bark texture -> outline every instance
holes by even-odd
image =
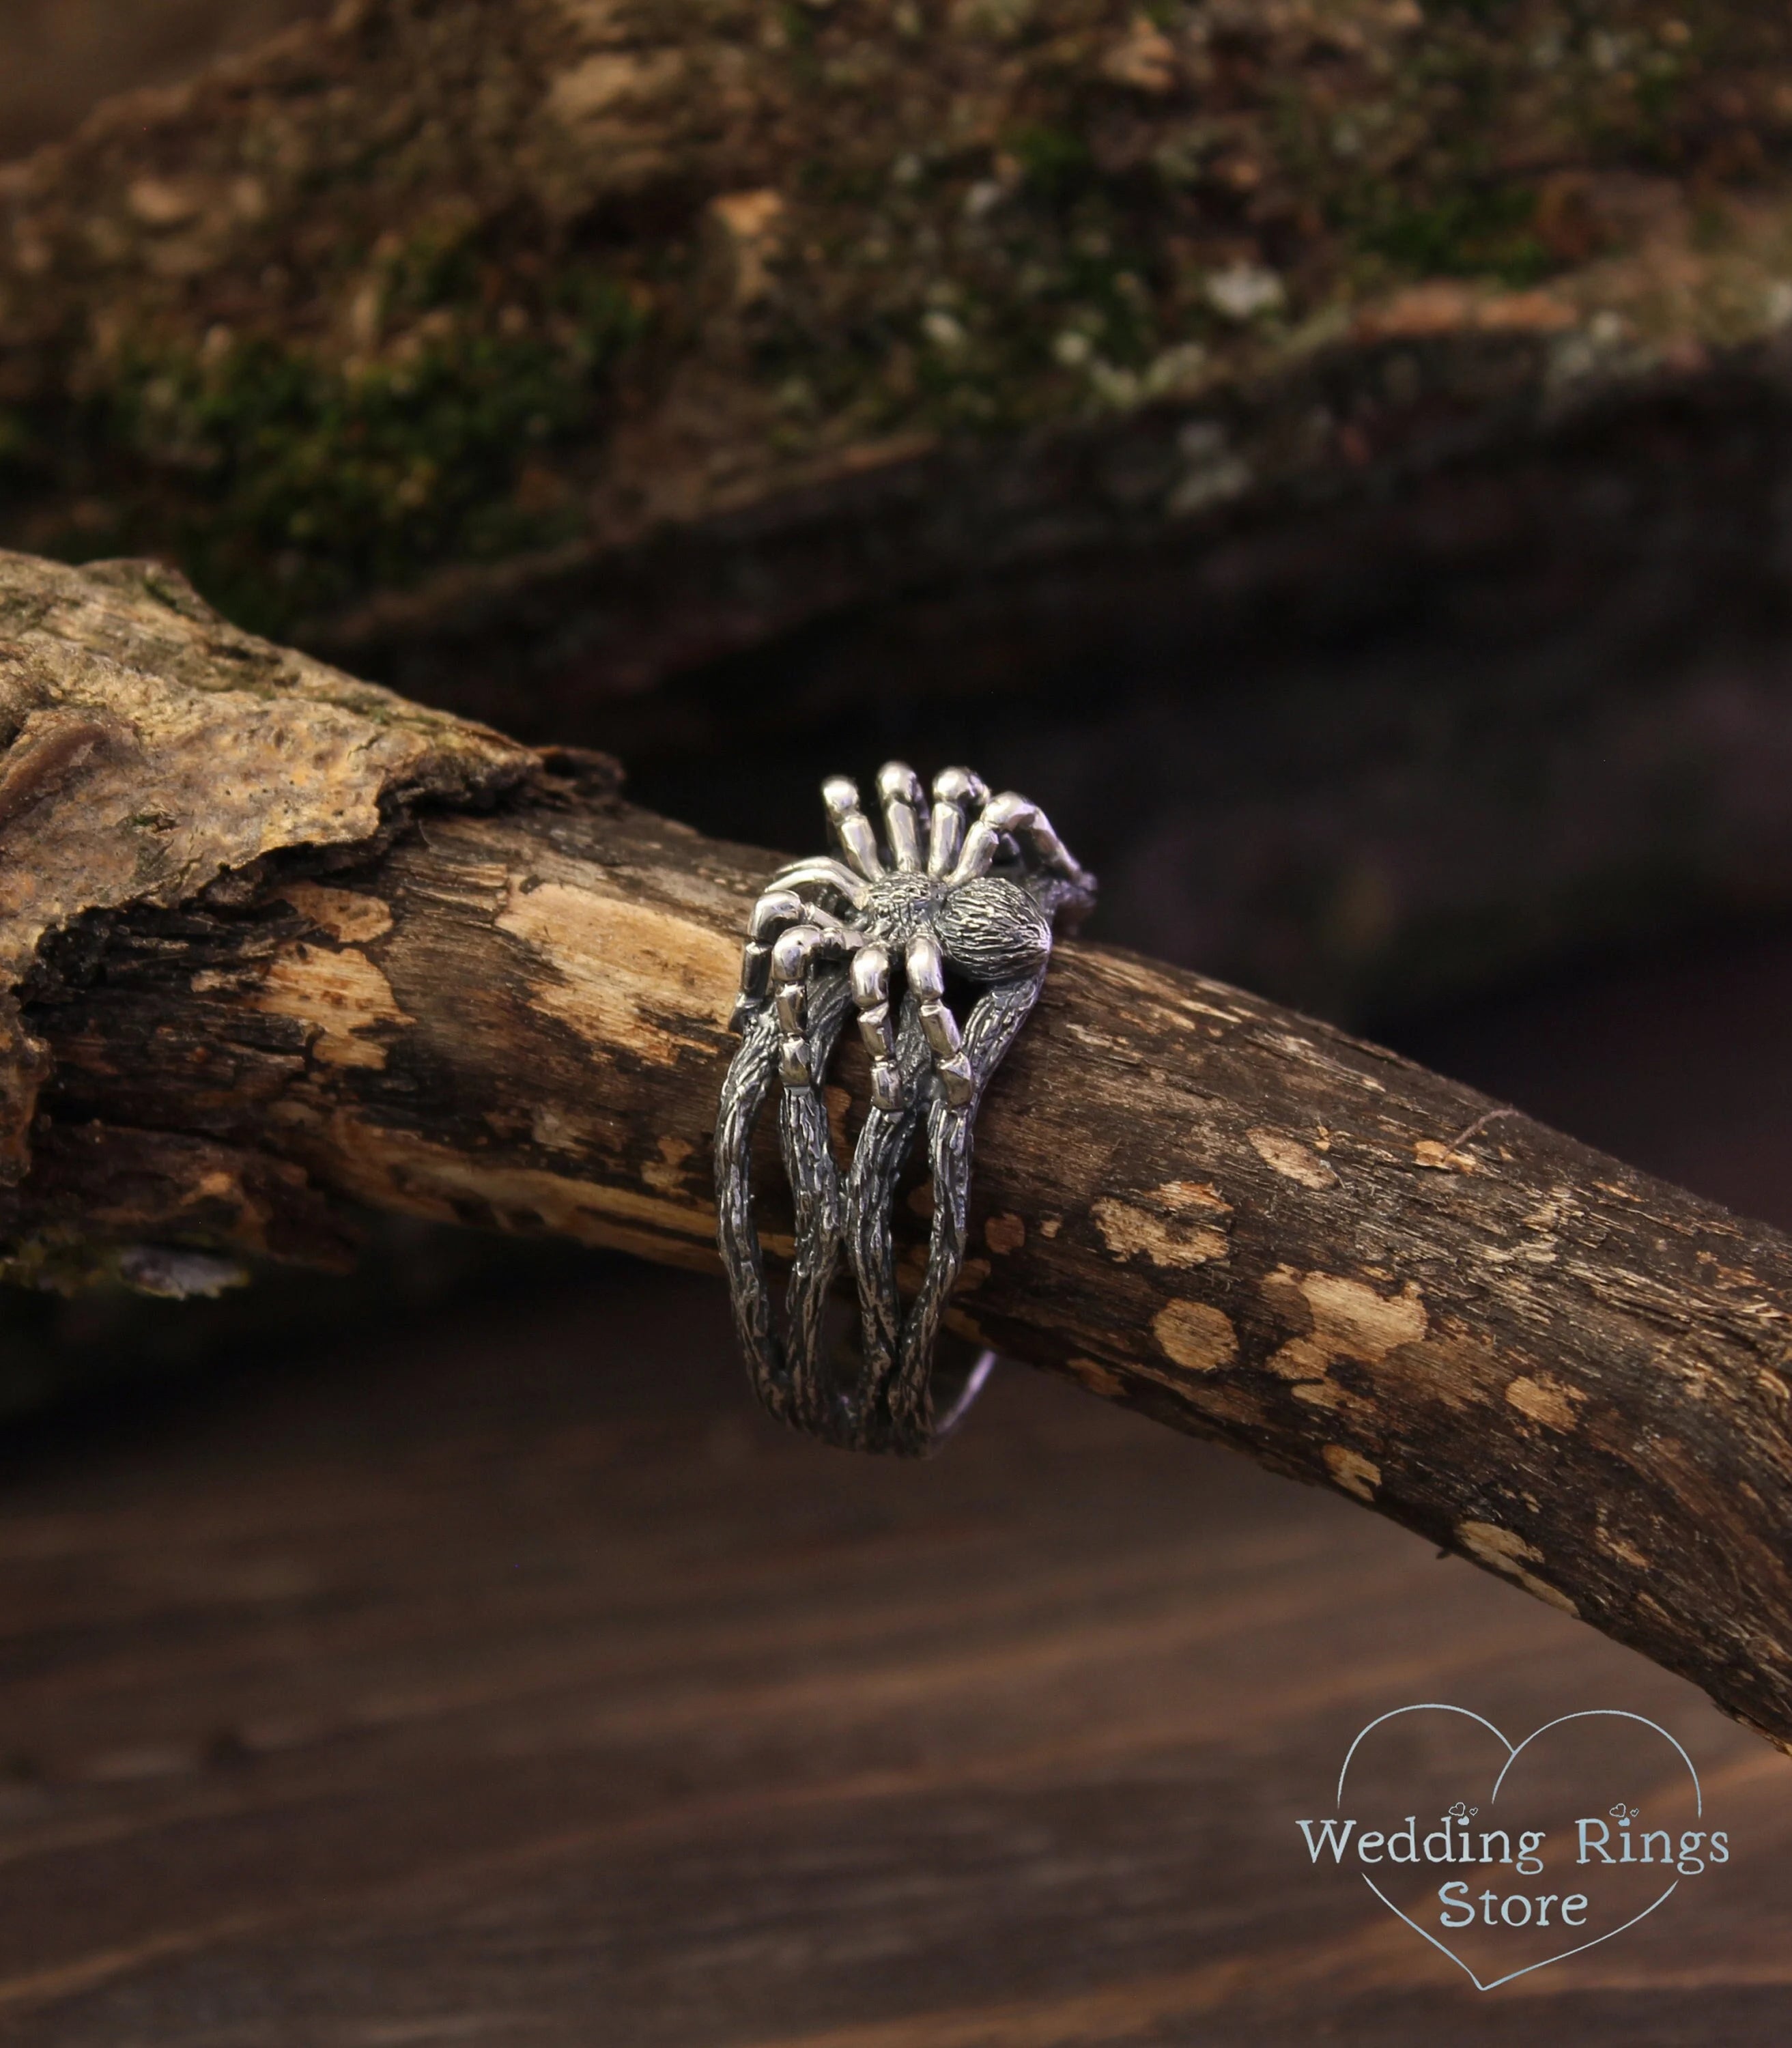
[[[985,0],[764,8],[732,0],[347,0],[334,13],[175,90],[112,102],[71,141],[6,173],[9,231],[0,240],[0,447],[16,484],[8,537],[91,554],[109,545],[170,550],[232,615],[368,654],[502,614],[533,642],[533,669],[621,690],[902,585],[1235,522],[1288,492],[1348,491],[1603,394],[1701,375],[1785,324],[1792,28],[1748,0],[1616,0],[1593,19],[1554,0],[1499,10],[1363,0],[1321,8],[1253,0],[1138,10],[1127,0]],[[925,516],[941,467],[956,479],[957,522]],[[746,529],[753,569],[717,572]]]
[[[80,572],[0,556],[0,737],[6,745],[0,774],[0,1184],[16,1183],[24,1172],[45,1049],[20,1025],[15,997],[45,935],[125,905],[174,904],[285,849],[370,842],[419,798],[467,799],[519,778],[533,758],[496,735],[410,704],[304,657],[235,630],[201,603],[180,577],[145,564],[99,564]]]
[[[1048,761],[1026,771],[1111,876],[1112,930],[1338,1015],[1384,1014],[1588,941],[1792,900],[1792,840],[1778,796],[1792,741],[1786,685],[1786,316],[1792,304],[1792,27],[1753,0],[1482,6],[1269,0],[926,0],[767,9],[737,0],[354,0],[256,53],[101,109],[72,140],[0,173],[0,540],[71,558],[153,549],[238,619],[529,740],[615,747],[669,808],[773,705],[786,755],[858,715],[870,676],[916,752],[945,751],[941,723],[996,723],[1023,678]],[[1142,758],[1162,769],[1117,830],[1073,769]],[[737,836],[775,834],[789,793],[731,816]]]
[[[1693,1678],[1730,1712],[1792,1746],[1792,1565],[1788,1564],[1792,1243],[1611,1161],[1388,1053],[1214,982],[1096,945],[1068,944],[981,1119],[973,1251],[952,1313],[961,1332],[1178,1427],[1223,1439],[1277,1471],[1339,1488]],[[328,814],[315,842],[297,828],[245,867],[87,899],[75,888],[29,972],[25,1024],[45,1050],[33,1168],[3,1199],[17,1270],[97,1243],[177,1288],[180,1259],[243,1247],[316,1257],[341,1201],[515,1231],[557,1233],[686,1264],[712,1263],[709,1133],[723,1066],[743,912],[773,857],[707,840],[623,803],[612,766],[588,757],[537,758],[432,720],[428,758],[471,758],[477,771],[438,778],[413,830],[344,844],[378,809]],[[312,716],[313,692],[272,691],[224,642],[212,656],[208,707],[228,734],[249,700],[262,714],[267,791],[299,780],[283,746]],[[192,689],[205,657],[188,638],[134,642],[139,718]],[[45,857],[87,845],[92,812],[72,783],[46,787],[30,813]],[[863,1071],[849,1063],[829,1107],[843,1127],[863,1111]],[[12,573],[75,595],[92,580],[15,563]],[[497,778],[510,789],[496,809],[468,810]],[[912,1279],[925,1225],[916,1213],[907,1250]]]

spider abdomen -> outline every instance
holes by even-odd
[[[934,927],[942,951],[950,964],[974,980],[991,983],[1038,970],[1051,950],[1051,929],[1048,920],[1032,897],[1016,884],[1000,877],[986,876],[968,880],[949,893],[934,913]]]

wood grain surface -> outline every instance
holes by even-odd
[[[351,1356],[310,1357],[16,1440],[0,1503],[0,2038],[50,2048],[377,2048],[471,2042],[511,2048],[1091,2048],[1105,2043],[1764,2043],[1783,2038],[1792,1891],[1792,1767],[1656,1667],[1332,1495],[1278,1480],[1030,1373],[1004,1372],[951,1455],[921,1468],[829,1453],[761,1423],[737,1377],[720,1288],[595,1257],[589,1276],[522,1326],[502,1304]],[[1429,1697],[1519,1726],[1601,1704],[1658,1717],[1687,1745],[1737,1844],[1730,1871],[1635,1935],[1484,1996],[1361,1891],[1310,1868],[1293,1823],[1328,1800],[1344,1744],[1373,1714]]]
[[[0,737],[12,726],[0,797],[0,1275],[63,1287],[109,1277],[180,1293],[217,1286],[219,1251],[338,1263],[347,1205],[558,1238],[714,1269],[714,1128],[747,911],[778,856],[715,840],[622,801],[607,757],[529,751],[238,631],[153,564],[66,566],[0,555]],[[1598,1153],[1392,1053],[1205,977],[1082,941],[1065,944],[979,1120],[971,1244],[947,1317],[960,1336],[1365,1503],[1697,1681],[1727,1710],[1792,1750],[1792,1571],[1787,1565],[1792,1241]],[[828,1076],[827,1109],[840,1150],[865,1104],[860,1048]],[[894,1201],[911,1288],[925,1232],[924,1189]],[[760,1225],[774,1253],[789,1247],[770,1200]]]

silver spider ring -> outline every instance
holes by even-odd
[[[840,855],[797,861],[778,871],[751,911],[732,1024],[742,1038],[723,1086],[714,1148],[720,1241],[740,1340],[761,1402],[791,1425],[845,1447],[923,1456],[948,1433],[974,1398],[994,1359],[984,1353],[953,1400],[937,1413],[932,1366],[942,1316],[964,1261],[974,1120],[985,1088],[1041,992],[1058,916],[1078,921],[1094,902],[1095,879],[1073,859],[1038,806],[1011,793],[995,796],[969,770],[948,767],[933,780],[932,806],[911,768],[890,762],[877,778],[887,845],[882,848],[851,781],[831,778],[821,792]],[[778,1084],[781,1150],[795,1211],[794,1252],[779,1327],[754,1218],[750,1158],[754,1129],[774,1080]],[[923,1127],[933,1194],[929,1256],[919,1290],[905,1309],[898,1292],[891,1214],[898,1177]],[[844,1175],[836,1158],[820,1086],[850,1012],[871,1059],[871,1100]],[[852,1380],[839,1379],[824,1355],[824,1311],[844,1250],[858,1287],[862,1352]]]

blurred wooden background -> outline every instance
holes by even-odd
[[[1113,2042],[1777,2042],[1792,1985],[1792,1766],[1677,1681],[1568,1619],[1374,1519],[1010,1367],[948,1455],[922,1468],[849,1459],[782,1435],[751,1409],[717,1286],[597,1260],[394,1332],[219,1363],[208,1376],[95,1399],[12,1431],[0,1492],[0,2038],[63,2048],[479,2042],[730,2048],[1088,2048]],[[1614,1943],[1483,1996],[1364,1893],[1309,1866],[1294,1821],[1325,1807],[1344,1745],[1376,1713],[1441,1697],[1517,1730],[1589,1705],[1658,1718],[1685,1744],[1736,1846],[1734,1864]],[[1635,1157],[1792,1220],[1792,1111],[1778,1022],[1792,1004],[1792,940],[1769,938],[1593,975],[1432,1023],[1424,1050]]]
[[[329,0],[8,0],[0,13],[0,162],[67,134],[99,99],[134,87],[176,83],[215,56],[246,49],[296,20],[328,12]]]

